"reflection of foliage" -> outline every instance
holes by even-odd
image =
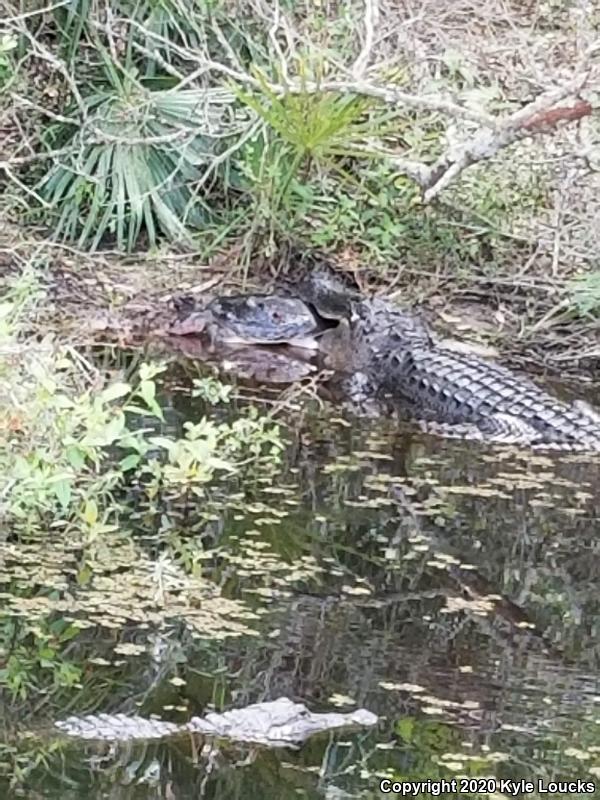
[[[65,350],[62,368],[48,372],[56,385],[34,409],[48,429],[40,432],[33,414],[20,422],[36,449],[45,441],[57,469],[71,466],[71,497],[64,509],[50,491],[42,521],[31,512],[27,526],[9,516],[10,528],[21,535],[0,545],[4,615],[0,622],[3,711],[34,726],[41,713],[47,716],[92,710],[132,712],[143,701],[144,711],[187,716],[211,703],[225,708],[276,694],[317,698],[323,707],[341,696],[383,715],[378,748],[359,740],[362,750],[351,758],[336,744],[328,749],[327,771],[320,780],[354,792],[386,775],[410,780],[463,775],[509,777],[594,776],[598,761],[594,626],[598,610],[595,507],[598,464],[509,451],[489,454],[464,444],[418,440],[398,458],[379,421],[349,428],[345,418],[307,415],[301,432],[302,448],[282,455],[280,437],[268,418],[242,408],[213,380],[197,384],[196,398],[172,396],[173,409],[190,423],[182,431],[160,426],[165,390],[151,365],[106,386],[88,363],[86,374],[71,373],[73,353]],[[455,580],[457,564],[468,564],[488,581],[485,594],[504,595],[523,605],[552,647],[502,618],[486,598],[464,599],[465,577]],[[24,359],[15,362],[2,360],[4,386],[12,387],[14,371],[38,392]],[[308,782],[313,766],[325,763],[319,743],[310,743],[298,756]],[[27,293],[20,291],[4,315],[3,344],[15,348],[14,312]],[[389,485],[404,485],[418,513],[419,524],[395,503]],[[65,431],[83,451],[79,468],[60,461]],[[37,741],[31,759],[48,758],[38,773],[56,771],[56,762]],[[189,789],[197,775],[190,764],[175,781]],[[176,657],[148,632],[182,643]],[[13,433],[15,451],[23,456],[30,444]],[[63,420],[58,395],[66,395],[71,419]],[[109,491],[99,482],[107,469],[116,475]],[[94,393],[88,388],[89,375],[99,380]],[[270,780],[259,774],[261,791]],[[162,747],[163,765],[171,751]]]
[[[5,654],[5,666],[0,669],[0,686],[6,686],[13,699],[24,700],[30,693],[72,687],[78,682],[82,674],[82,666],[64,658],[61,652],[67,643],[77,636],[81,629],[61,618],[51,623],[43,618],[35,622],[29,619],[21,620],[17,617],[5,619],[0,628],[1,649]]]
[[[487,751],[474,753],[473,748],[465,747],[462,735],[455,727],[444,723],[428,720],[420,720],[415,717],[404,717],[395,721],[394,732],[398,738],[398,747],[402,755],[402,767],[389,769],[387,773],[389,778],[394,781],[421,781],[446,779],[450,780],[459,775],[473,777],[494,774],[498,762],[507,759],[506,754]],[[430,796],[425,791],[423,796]]]
[[[34,279],[14,284],[0,309],[1,435],[4,439],[0,485],[3,518],[13,537],[0,543],[4,605],[0,621],[0,693],[5,711],[14,709],[24,721],[41,693],[57,712],[85,678],[111,662],[90,651],[87,630],[140,631],[142,644],[125,636],[111,646],[111,655],[119,664],[149,651],[147,628],[163,631],[180,624],[194,638],[210,640],[255,633],[251,625],[259,616],[242,602],[229,598],[198,574],[198,552],[184,560],[177,546],[151,558],[120,523],[127,510],[126,497],[132,486],[149,508],[164,491],[171,502],[188,494],[203,495],[204,487],[220,475],[240,474],[259,465],[264,473],[272,472],[279,462],[282,447],[277,427],[253,410],[230,423],[211,421],[209,405],[201,422],[188,422],[183,437],[153,430],[164,419],[155,380],[163,368],[143,363],[128,383],[115,377],[109,382],[82,355],[51,340],[22,342],[20,336],[24,309],[29,309],[39,293]],[[10,774],[23,777],[47,757],[47,750],[37,748],[35,757],[10,756]],[[229,391],[213,382],[210,393],[215,399],[226,399]],[[174,663],[159,656],[158,675],[172,669]]]

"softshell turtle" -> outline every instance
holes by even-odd
[[[267,345],[288,344],[298,347],[318,349],[317,337],[324,328],[322,323],[305,302],[297,298],[278,295],[256,295],[237,295],[215,298],[201,311],[193,311],[170,327],[169,333],[179,335],[207,333],[212,341],[240,344],[258,344]]]
[[[319,269],[307,275],[294,289],[303,301],[313,308],[319,317],[332,323],[342,320],[351,320],[353,316],[354,304],[361,299],[358,291],[349,287],[336,275],[329,270]]]

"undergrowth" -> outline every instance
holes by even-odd
[[[191,5],[180,0],[117,0],[108,11],[95,0],[78,0],[63,6],[34,9],[24,15],[17,3],[9,2],[5,34],[0,35],[0,106],[9,119],[6,149],[17,165],[6,172],[3,205],[17,219],[40,226],[45,235],[91,251],[108,248],[122,252],[160,248],[164,241],[207,258],[235,244],[239,265],[246,270],[256,255],[269,256],[293,241],[334,252],[347,251],[396,277],[398,267],[407,264],[424,273],[442,267],[462,279],[474,264],[487,272],[508,271],[538,246],[533,223],[554,203],[552,166],[516,146],[465,172],[432,203],[423,206],[417,184],[394,169],[394,159],[431,165],[453,142],[463,141],[478,128],[473,119],[449,118],[437,110],[392,103],[383,94],[331,89],[331,76],[352,75],[365,38],[365,3],[327,4],[284,3],[279,10],[260,0],[199,0]],[[455,98],[468,110],[500,116],[520,106],[514,95],[520,84],[504,63],[496,71],[487,69],[477,48],[467,52],[449,38],[442,46],[431,27],[431,50],[411,60],[412,28],[420,45],[425,20],[404,20],[396,9],[403,40],[391,19],[381,19],[381,41],[371,55],[378,66],[355,80],[428,95]],[[592,279],[589,302],[580,300],[585,280],[573,300],[577,308],[596,308]]]
[[[40,154],[26,168],[23,179],[35,201],[26,215],[47,225],[53,235],[92,250],[107,246],[129,251],[141,245],[155,247],[163,237],[190,248],[213,248],[228,238],[246,238],[248,254],[258,245],[270,251],[283,241],[301,238],[327,247],[354,241],[379,262],[412,247],[412,232],[424,212],[415,205],[416,189],[382,165],[382,147],[399,149],[403,156],[433,159],[440,150],[443,128],[438,114],[416,114],[378,99],[314,89],[329,74],[331,58],[343,57],[359,22],[358,9],[350,7],[326,30],[318,13],[312,22],[291,14],[321,46],[295,46],[288,66],[306,89],[283,95],[276,87],[286,83],[282,58],[267,19],[251,14],[243,23],[233,18],[227,3],[216,0],[187,7],[174,0],[164,3],[117,3],[108,22],[92,0],[83,0],[15,24],[16,38],[6,39],[0,68],[14,71],[9,80],[26,93],[32,70],[51,67],[57,89],[46,121],[39,115],[30,146]],[[401,87],[410,80],[409,72],[397,64],[387,75]],[[225,66],[214,75],[202,63],[213,58]],[[445,246],[446,234],[430,242],[434,252]],[[434,219],[444,227],[444,213],[433,211]],[[190,53],[200,53],[199,64],[189,63]],[[464,83],[464,75],[457,67],[451,75]],[[492,191],[483,178],[479,194]],[[65,69],[56,69],[56,59],[61,59]]]

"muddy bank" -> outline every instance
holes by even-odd
[[[281,277],[293,277],[298,258],[293,266],[286,251],[268,259],[257,259],[251,274],[244,275],[239,267],[237,248],[231,248],[205,264],[193,255],[168,251],[163,254],[125,256],[107,251],[90,255],[5,225],[0,232],[0,282],[10,282],[26,270],[44,292],[31,327],[41,333],[50,330],[79,342],[117,343],[126,346],[143,344],[148,338],[159,337],[176,317],[176,299],[188,295],[203,303],[220,294],[235,292],[269,292]],[[590,382],[597,380],[600,366],[600,320],[579,318],[569,310],[565,283],[544,276],[486,275],[471,269],[466,279],[427,268],[374,269],[345,251],[327,258],[334,267],[350,277],[366,295],[381,295],[408,307],[418,307],[434,330],[449,341],[500,360],[510,366],[538,374]]]

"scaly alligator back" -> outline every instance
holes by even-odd
[[[532,431],[531,443],[573,445],[575,449],[600,450],[600,425],[592,412],[560,402],[530,381],[515,374],[506,368],[473,355],[462,354],[448,349],[417,344],[391,353],[385,357],[377,368],[381,373],[383,391],[409,403],[415,414],[423,419],[451,425],[473,423],[483,430],[493,431],[496,422],[502,427],[515,420],[515,431],[520,422]]]

